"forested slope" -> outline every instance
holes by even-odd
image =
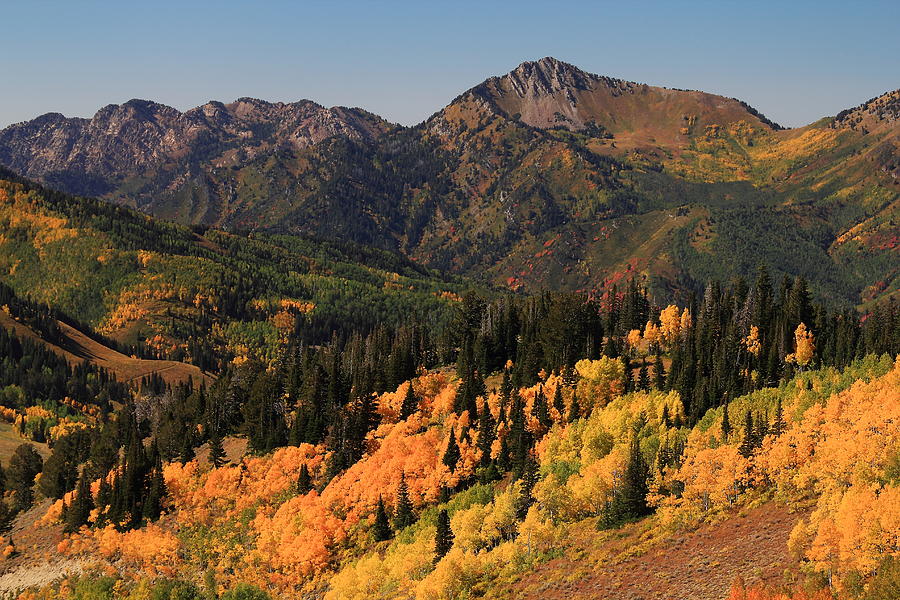
[[[428,338],[410,338],[407,330],[339,340],[316,348],[290,343],[274,362],[236,360],[213,385],[168,387],[149,382],[125,408],[106,418],[88,409],[77,431],[58,438],[34,491],[14,486],[9,500],[27,505],[31,494],[58,499],[36,527],[68,532],[49,560],[101,561],[102,570],[26,593],[27,598],[57,593],[109,599],[117,588],[130,594],[178,592],[191,599],[214,587],[236,594],[337,598],[396,598],[518,597],[532,593],[565,589],[576,597],[595,597],[636,565],[676,574],[677,588],[697,598],[722,598],[738,574],[750,588],[821,589],[847,599],[864,597],[890,568],[898,530],[896,511],[900,372],[897,306],[889,302],[862,321],[850,313],[833,313],[812,303],[802,280],[787,282],[776,292],[763,270],[755,283],[723,288],[712,284],[694,306],[657,308],[636,284],[599,302],[583,296],[559,294],[490,301],[470,293],[459,302],[454,319],[456,369],[443,367]],[[783,557],[750,556],[746,540],[731,545],[720,538],[741,523],[772,530],[770,536],[741,531]],[[686,543],[704,567],[672,571],[665,566],[666,547]],[[226,460],[223,445],[236,436],[247,439],[248,454],[236,462]],[[12,545],[10,551],[40,564],[41,556]],[[652,589],[630,580],[634,594],[652,594]],[[194,458],[202,444],[204,461]]]

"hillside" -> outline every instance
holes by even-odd
[[[218,585],[231,589],[236,581],[252,582],[276,595],[330,599],[484,597],[489,598],[664,598],[674,593],[705,600],[723,600],[735,579],[776,590],[824,582],[826,573],[845,578],[878,564],[898,530],[889,508],[896,498],[897,403],[900,363],[872,356],[845,369],[808,371],[776,388],[765,388],[731,401],[730,410],[772,415],[775,428],[755,439],[754,429],[728,431],[721,408],[710,411],[695,427],[672,425],[682,409],[676,393],[638,391],[618,396],[579,419],[550,414],[554,423],[537,446],[535,486],[523,493],[529,479],[477,483],[461,488],[457,482],[479,471],[476,432],[451,408],[458,383],[437,372],[413,380],[422,410],[404,421],[393,416],[407,384],[377,400],[384,421],[370,436],[370,450],[356,465],[314,490],[297,493],[297,473],[305,464],[318,482],[328,459],[319,446],[288,447],[215,469],[195,462],[169,464],[164,471],[172,509],[158,523],[123,534],[110,526],[71,535],[52,552],[52,561],[102,561],[111,583],[132,576],[195,579],[209,565]],[[637,434],[641,451],[656,455],[649,463],[654,516],[622,526],[608,524],[607,494],[615,494]],[[390,507],[400,501],[396,494],[409,494],[417,521],[381,543],[370,536],[380,498]],[[613,383],[587,362],[579,364],[575,390],[587,407]],[[432,562],[436,520],[446,509],[453,535],[448,553]],[[457,431],[460,456],[453,468],[447,468],[444,438]],[[502,395],[492,391],[481,406],[503,421]],[[54,540],[59,502],[36,527]],[[521,390],[530,413],[542,390],[536,386]],[[541,383],[550,398],[564,380],[554,375]],[[669,465],[664,452],[683,443],[683,457]],[[33,564],[26,551],[13,565]],[[519,515],[522,496],[534,503]]]
[[[0,131],[0,161],[57,188],[137,205],[155,215],[184,222],[348,240],[403,253],[419,264],[517,290],[597,290],[636,272],[660,298],[686,300],[707,278],[751,277],[759,264],[768,264],[776,275],[806,276],[816,297],[841,306],[861,305],[898,291],[898,129],[891,92],[858,108],[798,129],[784,130],[741,101],[703,92],[668,89],[595,75],[549,57],[522,64],[507,75],[493,77],[467,91],[423,123],[411,128],[389,126],[369,114],[307,105],[273,105],[247,100],[180,112],[139,102],[100,111],[93,126],[52,115]],[[96,187],[85,187],[52,175],[50,165],[68,165],[99,178]],[[310,112],[334,127],[314,128],[296,114]],[[209,148],[202,142],[207,126],[216,132]],[[130,143],[132,130],[139,131],[140,146]]]
[[[0,326],[14,333],[20,340],[25,339],[33,340],[44,345],[53,352],[63,356],[73,367],[86,361],[115,375],[118,380],[124,383],[139,383],[141,379],[153,375],[159,375],[166,383],[175,384],[191,379],[198,383],[211,380],[198,367],[177,361],[141,359],[127,356],[102,344],[66,323],[57,320],[56,325],[59,331],[59,337],[55,340],[47,340],[38,332],[5,313],[0,313]]]
[[[50,442],[47,459],[22,444],[8,460],[9,491],[0,502],[0,527],[11,524],[16,533],[0,566],[0,585],[13,592],[17,581],[33,582],[24,599],[49,597],[111,599],[118,594],[161,594],[177,587],[191,600],[216,588],[257,598],[509,598],[542,596],[609,597],[622,590],[635,597],[657,597],[665,590],[707,600],[722,600],[735,580],[751,589],[817,590],[844,600],[876,600],[865,589],[889,589],[897,539],[898,451],[900,447],[900,308],[888,302],[862,318],[814,305],[802,278],[777,291],[764,268],[752,286],[711,284],[696,306],[654,308],[646,291],[631,281],[622,293],[599,301],[574,293],[488,299],[470,292],[456,302],[448,330],[383,327],[310,346],[295,331],[278,343],[272,360],[253,355],[229,360],[210,384],[121,386],[94,365],[72,367],[42,344],[0,333],[0,401],[19,438]],[[16,311],[32,313],[33,328],[54,330],[46,308],[8,298]],[[84,574],[64,576],[57,565],[81,565]]]
[[[272,359],[282,337],[297,333],[313,344],[328,340],[333,331],[367,330],[380,325],[400,325],[418,317],[420,324],[438,325],[446,320],[460,283],[421,268],[401,256],[348,243],[326,242],[293,236],[233,234],[211,229],[197,231],[149,218],[131,209],[52,192],[4,171],[0,176],[0,270],[2,281],[24,298],[49,305],[140,354],[151,353],[146,357],[190,362],[204,370],[216,369],[222,359],[252,354]]]

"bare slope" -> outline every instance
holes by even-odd
[[[198,367],[181,362],[165,360],[146,360],[127,356],[96,341],[64,322],[58,321],[62,339],[60,343],[53,343],[44,339],[35,331],[0,311],[0,325],[14,331],[18,337],[37,340],[58,354],[65,357],[70,364],[76,364],[86,361],[90,362],[115,374],[119,381],[130,382],[152,374],[157,374],[169,383],[183,382],[191,378],[197,383],[209,380],[209,376],[203,373]]]

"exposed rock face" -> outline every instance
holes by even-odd
[[[0,163],[26,176],[78,194],[104,196],[115,190],[118,182],[130,177],[146,177],[159,170],[183,174],[189,173],[197,163],[206,162],[218,166],[234,166],[243,164],[265,152],[278,149],[304,149],[335,135],[370,142],[392,127],[386,121],[361,109],[327,108],[310,101],[291,103],[271,103],[250,98],[242,98],[232,103],[211,102],[183,113],[173,108],[149,101],[135,100],[102,108],[90,119],[68,118],[56,113],[47,114],[31,121],[11,126],[0,132]]]
[[[524,62],[506,76],[508,82],[513,91],[521,97],[539,97],[569,90],[587,90],[597,81],[602,78],[587,73],[571,65],[550,57],[546,57],[540,60]]]

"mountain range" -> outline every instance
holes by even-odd
[[[856,306],[896,293],[900,285],[897,241],[900,188],[900,89],[801,128],[784,129],[739,100],[702,92],[663,88],[595,75],[550,57],[523,63],[506,75],[490,78],[462,94],[418,126],[404,128],[358,108],[326,108],[308,100],[287,104],[243,98],[227,105],[215,101],[185,112],[141,99],[104,107],[90,120],[50,114],[0,130],[0,164],[59,191],[127,204],[160,218],[233,231],[261,231],[339,239],[399,252],[424,266],[515,289],[599,290],[636,273],[660,296],[684,298],[707,279],[751,274],[764,262],[777,274],[804,275],[816,297],[838,305]]]

